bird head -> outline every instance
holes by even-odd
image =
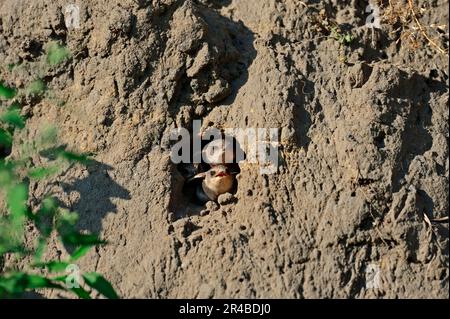
[[[207,144],[202,152],[202,156],[204,161],[212,166],[229,163],[233,163],[235,158],[235,151],[233,146],[233,142],[227,139],[218,139],[214,140]]]
[[[226,166],[222,165],[215,165],[208,171],[206,175],[206,179],[220,180],[228,178],[232,177],[231,176],[231,175],[228,168]]]

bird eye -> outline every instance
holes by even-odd
[[[212,170],[211,173],[211,175],[215,176],[216,175],[216,171]]]

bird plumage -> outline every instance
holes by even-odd
[[[235,176],[240,171],[239,166],[235,161],[235,156],[232,143],[227,140],[215,140],[207,144],[202,151],[202,156],[203,162],[198,164],[180,164],[178,168],[186,180],[183,192],[188,196],[192,197],[193,201],[201,205],[209,201],[216,201],[220,195],[228,192],[232,192],[235,185]]]
[[[199,203],[203,204],[211,200],[216,201],[219,195],[226,193],[231,191],[234,185],[235,178],[234,174],[230,173],[228,168],[224,165],[215,165],[209,170],[205,172],[200,173],[194,176],[190,181],[201,180],[201,183],[197,182],[198,183],[193,184],[195,188],[195,194],[196,198]]]

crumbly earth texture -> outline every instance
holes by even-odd
[[[44,97],[27,99],[22,112],[28,117],[27,128],[16,139],[34,138],[47,124],[57,125],[61,141],[74,151],[94,153],[95,163],[86,168],[77,166],[47,182],[30,183],[32,204],[48,192],[54,193],[65,206],[80,213],[79,229],[100,233],[109,244],[94,249],[79,262],[81,270],[102,272],[123,298],[449,298],[449,242],[448,219],[449,200],[448,105],[449,94],[448,55],[441,53],[422,36],[414,49],[400,36],[399,25],[382,22],[381,29],[366,28],[366,1],[234,0],[150,0],[72,1],[80,7],[80,28],[67,28],[64,21],[66,0],[0,0],[0,67],[4,82],[22,88],[32,79],[43,78],[48,90]],[[232,128],[278,128],[280,133],[279,164],[277,174],[261,175],[257,164],[241,164],[237,192],[197,210],[182,195],[183,179],[170,158],[170,131],[178,126],[190,129],[193,119],[201,119],[203,127]],[[421,24],[440,26],[448,23],[448,1],[413,1],[421,11]],[[51,41],[58,41],[71,51],[70,58],[53,68],[43,68],[43,53]],[[355,36],[350,44],[341,43],[320,24],[329,19]],[[68,252],[53,238],[45,257],[64,258]],[[41,291],[45,298],[64,297],[59,291]],[[448,42],[448,25],[440,32]],[[370,271],[377,273],[375,284]],[[20,64],[8,70],[8,64]]]

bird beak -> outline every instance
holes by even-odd
[[[216,174],[216,177],[222,177],[229,176],[229,173],[227,172],[220,172]]]
[[[204,172],[202,173],[200,173],[188,179],[188,183],[189,182],[195,179],[201,179],[206,177],[206,173]]]

